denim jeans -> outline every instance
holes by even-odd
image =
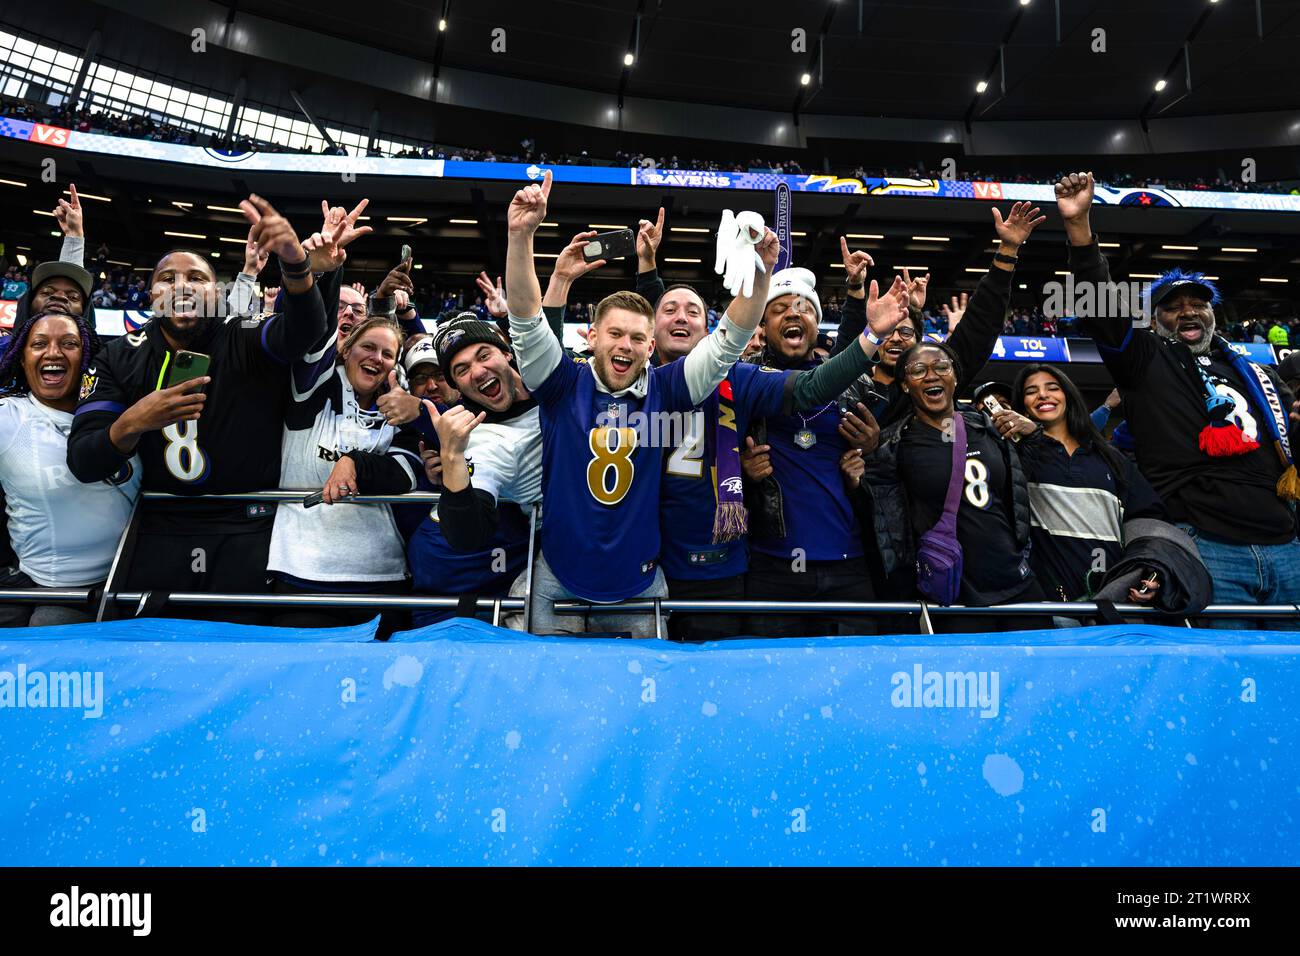
[[[552,604],[557,600],[576,599],[555,577],[543,555],[539,551],[534,564],[531,598],[530,633],[541,635],[560,634],[577,635],[591,633],[606,635],[622,634],[637,638],[652,638],[656,636],[654,614],[603,612],[594,609],[586,613],[564,614],[556,613]],[[636,598],[666,598],[668,593],[662,568],[656,568],[653,582]],[[522,597],[525,591],[526,568],[511,586],[510,597]],[[503,615],[503,625],[516,630],[523,630],[523,614]]]
[[[1207,536],[1191,525],[1179,524],[1195,540],[1198,551],[1213,581],[1213,604],[1300,604],[1300,539],[1277,545],[1243,545]],[[1300,620],[1275,618],[1261,619],[1228,619],[1207,619],[1214,628],[1289,630],[1300,629]]]

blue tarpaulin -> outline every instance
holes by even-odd
[[[650,641],[538,638],[459,620],[373,643],[373,626],[321,633],[173,620],[6,631],[0,639],[0,865],[708,864],[1095,865],[1295,865],[1300,862],[1300,636],[1278,632],[1230,632],[1132,626],[965,636],[739,640],[697,647]]]

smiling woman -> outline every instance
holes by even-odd
[[[275,575],[275,589],[281,593],[356,591],[402,592],[406,589],[406,565],[402,541],[388,504],[352,504],[347,499],[366,494],[399,494],[414,490],[416,473],[422,469],[418,433],[410,426],[391,426],[377,406],[378,399],[390,386],[404,337],[400,328],[388,318],[373,317],[353,327],[339,349],[335,329],[330,329],[308,356],[293,366],[292,405],[286,415],[280,487],[322,492],[322,507],[285,503],[277,509],[267,568]],[[281,626],[336,626],[368,620],[373,614],[364,610],[352,613],[303,610],[279,614],[274,622]]]
[[[4,489],[9,532],[17,564],[0,571],[0,589],[80,588],[100,585],[106,578],[118,540],[134,506],[141,479],[139,461],[133,458],[122,471],[105,481],[83,484],[67,471],[67,441],[86,362],[97,354],[99,341],[82,318],[60,312],[39,312],[16,327],[0,366],[0,484]],[[80,607],[0,604],[0,627],[88,622],[90,614]]]

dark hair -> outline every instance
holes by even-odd
[[[706,313],[708,310],[708,305],[700,291],[692,285],[688,283],[674,283],[665,287],[663,291],[654,303],[654,307],[657,312],[659,302],[670,292],[681,289],[689,291],[695,295],[700,301]]]
[[[1111,446],[1093,422],[1089,414],[1086,401],[1072,380],[1060,368],[1048,363],[1032,363],[1025,366],[1017,376],[1012,387],[1012,409],[1037,422],[1024,400],[1024,388],[1030,376],[1041,373],[1051,375],[1060,386],[1066,398],[1065,419],[1066,428],[1073,438],[1081,443],[1090,440],[1110,468],[1119,489],[1125,485],[1126,461],[1118,451]]]
[[[215,279],[216,275],[215,269],[208,260],[206,256],[195,250],[179,248],[174,248],[164,253],[157,261],[147,282],[147,287],[152,289],[162,262],[173,255],[182,254],[194,256],[205,263]],[[144,278],[140,275],[139,280]]]
[[[27,382],[22,360],[27,341],[35,324],[42,319],[49,317],[60,317],[72,320],[78,329],[82,347],[82,368],[90,361],[100,349],[100,340],[84,317],[58,312],[41,312],[23,319],[14,328],[8,346],[0,360],[0,394],[27,394],[31,385]]]

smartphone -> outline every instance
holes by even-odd
[[[172,387],[208,374],[210,366],[210,355],[182,350],[176,352],[169,368],[166,387]],[[202,391],[202,387],[198,387],[197,391]]]
[[[590,262],[602,259],[614,259],[634,255],[636,251],[634,231],[630,228],[621,229],[597,234],[583,248],[583,261]]]
[[[404,244],[401,246],[399,263],[404,263],[412,258],[413,254],[411,246],[408,244]]]
[[[1152,580],[1159,584],[1158,570],[1150,568],[1144,568],[1139,578],[1139,582],[1142,586],[1136,589],[1137,593],[1144,596],[1151,592],[1152,588],[1144,582]]]
[[[995,395],[990,393],[984,396],[981,401],[982,406],[991,417],[994,417],[1005,410]],[[1014,433],[1008,437],[1015,442],[1019,442],[1021,437],[1018,433]]]
[[[301,503],[304,509],[309,509],[323,503],[324,499],[324,491],[318,491],[304,497]],[[356,495],[352,495],[348,497],[356,497]]]

